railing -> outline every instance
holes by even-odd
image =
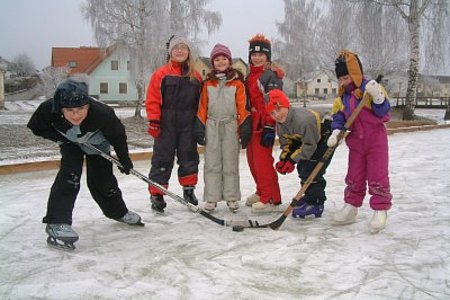
[[[428,108],[445,109],[450,106],[450,97],[416,97],[416,102],[415,100],[414,106],[417,108]],[[406,97],[395,97],[396,101],[396,102],[395,106],[400,107],[404,107],[406,102]]]

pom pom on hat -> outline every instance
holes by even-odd
[[[249,40],[249,62],[250,60],[251,62],[250,57],[252,53],[262,53],[266,54],[267,57],[269,62],[271,61],[271,43],[269,39],[267,38],[262,34],[257,34]]]
[[[214,59],[219,56],[225,56],[230,62],[231,65],[232,61],[232,57],[230,49],[226,46],[222,44],[219,43],[215,45],[211,52],[210,57],[211,63],[213,64]]]
[[[290,103],[289,99],[285,94],[284,92],[278,89],[274,89],[268,92],[268,101],[266,104],[266,113],[270,113],[277,108],[282,108],[280,107],[288,108],[290,107]]]

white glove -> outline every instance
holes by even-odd
[[[331,134],[327,141],[327,145],[328,147],[332,147],[336,145],[337,141],[337,137],[341,131],[342,130],[336,129],[334,129]]]
[[[374,80],[370,80],[366,85],[365,90],[369,93],[373,100],[373,103],[377,104],[381,104],[384,102],[385,98],[384,94],[380,85]]]

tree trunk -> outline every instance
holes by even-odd
[[[136,85],[137,91],[138,101],[137,99],[136,105],[134,117],[137,118],[142,118],[141,112],[143,99],[145,98],[143,97],[144,91],[144,86],[142,82],[138,82]]]
[[[411,17],[408,27],[410,35],[410,55],[409,74],[405,105],[403,112],[403,120],[414,120],[414,111],[416,99],[417,82],[419,66],[420,52],[419,39],[420,41],[419,32],[419,20]]]

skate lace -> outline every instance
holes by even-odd
[[[54,227],[54,230],[66,232],[71,232],[72,230],[70,226],[71,225],[65,224],[58,224],[52,227]]]

